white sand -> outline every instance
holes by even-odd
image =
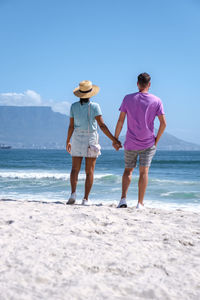
[[[198,213],[181,211],[167,211],[156,209],[147,209],[143,211],[139,211],[134,208],[122,209],[105,206],[97,207],[67,206],[60,204],[51,204],[28,202],[6,201],[0,201],[0,300],[9,299],[15,300],[42,299],[110,299],[181,299],[200,299],[200,217]]]

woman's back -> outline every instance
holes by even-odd
[[[85,103],[80,104],[82,103],[80,101],[73,103],[71,106],[70,113],[70,117],[73,118],[74,118],[74,128],[77,129],[85,131],[88,131],[88,122],[89,124],[89,130],[90,132],[98,130],[97,129],[97,123],[95,117],[101,115],[102,115],[102,113],[99,105],[100,104],[89,101]],[[88,121],[89,119],[89,123]]]

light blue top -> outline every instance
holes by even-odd
[[[88,122],[89,124],[89,128],[90,132],[92,131],[96,131],[97,129],[97,122],[95,119],[96,116],[102,115],[101,109],[98,103],[95,103],[90,101],[81,105],[80,101],[79,101],[72,104],[70,110],[70,117],[73,118],[74,118],[74,128],[76,129],[84,130],[88,131]],[[90,104],[90,112],[89,123],[88,120],[88,107]]]

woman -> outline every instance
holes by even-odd
[[[67,203],[68,204],[74,204],[76,200],[76,188],[78,180],[78,175],[80,170],[83,157],[85,157],[85,171],[86,175],[85,188],[85,192],[84,197],[82,201],[82,205],[87,205],[91,204],[88,199],[89,194],[93,184],[93,179],[96,159],[100,153],[100,147],[98,143],[97,123],[106,136],[111,139],[114,144],[116,148],[120,148],[121,144],[110,132],[104,122],[102,116],[101,110],[99,104],[92,102],[90,102],[90,98],[96,95],[99,91],[99,86],[93,85],[91,81],[86,80],[81,82],[77,88],[73,91],[75,95],[80,98],[80,101],[76,102],[71,105],[70,114],[70,122],[68,130],[68,134],[66,144],[66,149],[72,156],[72,167],[70,176],[71,188],[71,195]],[[72,143],[69,142],[72,136]]]

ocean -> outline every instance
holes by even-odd
[[[50,202],[67,201],[70,194],[70,183],[71,157],[65,150],[27,150],[11,149],[9,150],[0,150],[0,199],[8,199],[20,201],[41,201]],[[149,182],[145,198],[145,205],[148,207],[154,207],[171,209],[175,209],[179,208],[194,211],[200,211],[200,151],[160,151],[158,150],[153,160],[149,173]],[[123,173],[124,165],[124,151],[102,150],[102,154],[97,160],[95,172],[94,184],[89,198],[96,204],[117,204],[121,195],[121,177]],[[137,193],[138,167],[134,170],[132,182],[129,188],[127,199],[129,206],[135,206],[137,202]],[[77,192],[77,201],[80,202],[84,194],[84,160],[79,177]]]

